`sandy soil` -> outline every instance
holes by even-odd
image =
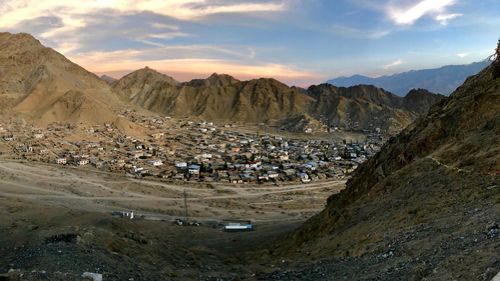
[[[11,269],[19,269],[24,277],[15,280],[81,280],[81,274],[86,271],[103,273],[105,280],[224,280],[254,279],[255,272],[266,272],[271,266],[259,255],[259,263],[247,264],[247,253],[257,254],[276,238],[286,234],[300,225],[303,221],[323,208],[327,196],[342,189],[345,183],[341,181],[282,186],[212,185],[199,184],[173,185],[155,181],[140,180],[89,169],[63,167],[47,164],[0,160],[0,262],[0,274]],[[256,230],[248,233],[226,233],[215,227],[221,219],[238,218],[253,220]],[[172,224],[173,220],[184,216],[183,191],[188,193],[188,204],[190,219],[202,222],[202,227],[182,227]],[[111,211],[134,211],[138,219],[131,220],[112,217]]]
[[[194,184],[174,185],[152,180],[142,180],[94,170],[63,167],[45,164],[21,162],[0,162],[0,196],[28,200],[36,204],[60,206],[83,211],[107,212],[127,210],[152,217],[171,219],[184,214],[184,204],[183,193],[186,192],[188,197],[188,214],[194,220],[219,220],[229,218],[250,219],[254,221],[271,221],[304,220],[324,207],[325,199],[330,195],[341,190],[344,185],[344,181],[326,181],[314,183],[279,186],[231,185],[213,184],[214,185]]]

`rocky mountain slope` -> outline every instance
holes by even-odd
[[[41,43],[28,34],[0,33],[0,110],[21,115],[28,118],[41,125],[45,125],[52,122],[97,123],[118,123],[124,128],[133,127],[118,117],[117,112],[131,103],[158,113],[176,116],[218,121],[236,121],[252,123],[285,124],[286,128],[302,130],[309,128],[308,124],[315,128],[342,127],[356,130],[371,129],[379,127],[390,132],[398,132],[441,97],[425,92],[413,95],[411,104],[403,99],[377,88],[365,86],[346,88],[338,88],[326,85],[314,86],[307,90],[288,86],[274,79],[256,79],[248,81],[240,81],[228,75],[214,74],[206,79],[198,79],[183,83],[147,67],[132,73],[117,81],[108,78],[102,79],[73,63],[52,49],[44,47]]]
[[[310,114],[327,123],[336,126],[348,126],[356,129],[377,128],[377,127],[385,129],[391,132],[397,132],[404,128],[419,116],[427,111],[432,105],[444,97],[423,90],[413,90],[404,98],[399,97],[382,89],[373,86],[361,85],[348,88],[340,88],[327,84],[315,86],[311,86],[306,93],[315,98],[315,102],[310,110]]]
[[[127,127],[127,121],[121,120],[116,113],[124,104],[103,80],[70,61],[52,49],[44,47],[38,40],[27,34],[20,34],[0,33],[0,110],[5,113],[20,114],[32,120],[39,125],[45,125],[54,121],[65,122],[100,124],[105,123],[116,123]]]
[[[119,80],[117,79],[107,75],[102,75],[100,78],[106,82],[107,84],[112,85],[117,81]]]
[[[304,124],[314,124],[315,128],[334,126],[360,130],[380,127],[392,132],[399,131],[410,123],[420,114],[426,111],[430,105],[443,97],[422,90],[413,92],[408,98],[401,98],[383,90],[369,86],[362,86],[347,88],[339,88],[325,84],[311,87],[306,90],[288,86],[274,79],[256,79],[248,81],[240,81],[228,75],[214,74],[206,79],[198,79],[185,83],[179,83],[171,78],[148,68],[129,74],[114,84],[114,89],[119,95],[133,103],[145,108],[159,113],[181,117],[191,116],[203,119],[225,121],[236,121],[256,123],[284,124],[285,129],[304,129]]]
[[[500,260],[498,254],[500,247],[500,136],[500,77],[494,75],[494,66],[490,66],[479,74],[470,78],[448,98],[433,106],[428,114],[390,140],[377,155],[359,167],[349,181],[345,190],[330,197],[324,211],[312,218],[292,235],[283,240],[274,250],[280,257],[288,255],[324,259],[295,270],[283,270],[267,278],[273,280],[295,280],[300,276],[300,280],[317,280],[318,276],[328,281],[338,277],[341,271],[348,280],[489,280],[500,271]]]
[[[440,93],[446,95],[450,94],[470,76],[476,74],[488,65],[489,61],[483,61],[465,65],[454,65],[439,67],[441,68],[419,70],[406,72],[392,75],[373,78],[361,75],[356,75],[348,77],[339,77],[328,81],[328,83],[338,86],[347,87],[363,84],[375,85],[401,96],[405,95],[410,89],[419,88],[424,88],[436,93]]]
[[[132,73],[119,80],[114,88],[121,95],[127,98],[132,102],[155,112],[182,117],[195,117],[212,120],[240,121],[256,123],[279,120],[293,116],[298,112],[304,112],[314,99],[302,94],[299,90],[287,86],[274,79],[259,79],[248,81],[240,81],[228,75],[213,74],[208,79],[199,79],[184,83],[172,83],[172,80],[150,69],[144,69]],[[131,83],[135,87],[129,87]]]

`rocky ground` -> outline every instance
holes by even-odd
[[[315,280],[315,276],[307,275],[297,278],[301,274],[325,274],[325,281],[344,275],[353,280],[491,280],[492,276],[500,271],[500,241],[498,235],[500,220],[500,152],[500,120],[498,116],[500,109],[500,80],[493,75],[493,70],[491,66],[478,75],[470,78],[448,99],[441,102],[432,108],[427,116],[417,121],[387,143],[380,152],[357,169],[343,191],[330,197],[326,208],[275,247],[276,255],[287,256],[293,261],[309,255],[311,263],[297,270],[294,266],[286,275],[277,271],[276,279]],[[322,263],[314,263],[314,259],[321,259]]]
[[[296,227],[298,223],[264,224],[256,224],[256,231],[249,233],[226,233],[212,226],[190,227],[177,226],[169,221],[126,220],[115,218],[105,214],[78,211],[52,206],[35,206],[21,200],[12,201],[1,197],[0,246],[0,272],[10,272],[11,280],[82,280],[81,275],[85,272],[93,272],[102,274],[105,280],[236,280],[240,278],[252,278],[253,271],[262,266],[257,264],[246,267],[245,253],[265,243],[272,237],[291,230]]]
[[[105,280],[219,280],[254,279],[256,273],[270,268],[271,259],[249,255],[257,250],[260,255],[269,256],[267,250],[274,239],[294,229],[308,217],[323,208],[327,195],[343,188],[343,182],[326,182],[315,184],[277,187],[247,186],[214,186],[210,188],[196,184],[178,186],[105,173],[99,173],[91,169],[76,169],[54,165],[7,160],[1,160],[0,168],[0,272],[11,276],[11,280],[80,280],[84,271],[102,274]],[[248,218],[255,222],[255,231],[248,233],[224,233],[216,224],[225,218]],[[189,211],[192,219],[202,222],[202,227],[183,227],[174,225],[173,219],[183,216],[182,194],[185,189],[189,193]],[[111,211],[134,210],[139,219],[129,220],[113,217]]]

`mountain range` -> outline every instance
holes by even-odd
[[[423,88],[435,93],[439,93],[445,95],[449,95],[470,76],[476,74],[491,63],[487,60],[465,65],[451,65],[433,69],[415,70],[407,72],[374,78],[361,75],[356,75],[348,77],[339,77],[326,82],[338,86],[347,87],[362,84],[374,85],[401,96],[405,95],[410,90],[416,88]]]
[[[365,130],[377,128],[390,132],[398,132],[409,124],[436,102],[444,98],[424,90],[412,90],[407,97],[402,98],[384,90],[371,86],[340,88],[325,84],[311,87],[307,90],[288,86],[274,79],[265,78],[242,81],[225,74],[214,74],[205,79],[197,79],[183,83],[147,67],[133,72],[118,80],[105,76],[100,78],[72,62],[52,49],[45,47],[29,34],[0,33],[0,108],[2,112],[25,117],[42,126],[54,122],[67,122],[87,124],[111,123],[129,132],[138,131],[132,124],[120,116],[120,111],[126,108],[143,108],[157,113],[180,117],[187,117],[213,121],[275,124],[291,130],[302,130],[314,123],[318,127],[339,127],[357,130]]]
[[[213,74],[205,79],[197,79],[183,83],[179,82],[172,78],[146,67],[131,73],[112,84],[115,91],[123,98],[134,104],[158,113],[180,117],[194,117],[202,119],[254,123],[282,124],[287,128],[303,128],[314,122],[331,127],[347,127],[353,129],[372,129],[377,127],[393,132],[401,130],[443,97],[424,90],[412,90],[407,97],[403,98],[373,86],[360,86],[341,88],[326,84],[312,86],[306,90],[295,87],[290,87],[274,79],[257,79],[242,81],[228,75]],[[304,123],[304,126],[294,126],[296,122]]]

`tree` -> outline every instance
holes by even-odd
[[[499,78],[500,76],[500,40],[499,38],[498,42],[494,57],[495,59],[493,63],[493,72],[494,78]]]

